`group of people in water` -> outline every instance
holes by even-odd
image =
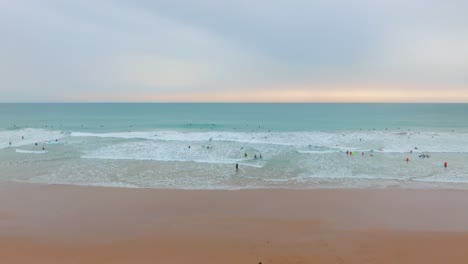
[[[425,153],[421,153],[421,154],[417,156],[421,159],[431,158],[430,157],[430,155]],[[448,166],[448,162],[446,161],[444,161],[443,165],[446,169]],[[409,157],[406,157],[405,161],[408,162],[410,161]],[[409,153],[412,154],[413,154],[413,150],[410,150]],[[418,148],[416,147],[413,148],[416,150],[418,150]]]
[[[346,155],[347,155],[351,156],[356,154],[356,152],[351,151],[347,150],[349,151],[346,151]],[[361,152],[361,156],[364,156],[365,154],[365,152]],[[373,157],[373,155],[371,152],[369,156],[372,157]]]
[[[9,146],[12,146],[12,142],[10,140],[9,142]],[[34,144],[37,148],[38,144],[36,141]],[[45,146],[42,146],[42,150],[44,151],[45,150]],[[21,139],[24,140],[25,139],[23,135]],[[55,139],[55,142],[58,142],[58,139]]]
[[[430,158],[430,155],[428,154],[423,153],[418,156],[418,157],[422,159],[429,158]],[[350,151],[349,150],[345,152],[347,156],[351,156],[356,154],[356,152]],[[445,161],[443,164],[443,165],[446,169],[448,166],[448,162]],[[408,162],[410,161],[409,157],[406,157],[405,161]],[[365,152],[361,152],[361,155],[364,156],[365,154]],[[413,150],[410,150],[410,154],[413,154]],[[417,150],[418,148],[416,147],[413,149]],[[370,156],[372,157],[373,155],[371,152]]]
[[[257,154],[254,154],[254,159],[262,159],[263,158],[261,154],[260,153],[257,157]],[[244,153],[244,157],[247,158],[248,156],[248,155],[245,151]]]

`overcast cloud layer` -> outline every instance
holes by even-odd
[[[293,1],[242,0],[224,1],[144,1],[44,1],[0,0],[0,102],[95,101],[417,101],[468,102],[468,1],[437,1],[431,0],[397,1],[349,0]]]

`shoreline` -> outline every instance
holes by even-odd
[[[459,190],[349,189],[294,190],[288,189],[224,190],[173,190],[63,185],[46,185],[0,182],[0,256],[7,263],[260,263],[464,263],[468,261],[468,255],[464,254],[468,245],[468,191]]]

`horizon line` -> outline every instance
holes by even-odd
[[[286,101],[220,101],[18,101],[4,102],[0,101],[0,104],[88,104],[113,104],[111,103],[120,104],[126,104],[124,103],[133,104],[177,104],[175,103],[184,104],[468,104],[468,101],[453,102],[439,101],[429,101],[425,102],[415,101],[390,101],[386,102],[374,101],[334,101],[326,102],[314,101],[306,102],[300,101],[296,102]]]

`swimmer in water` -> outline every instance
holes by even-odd
[[[10,141],[9,143],[10,147],[12,144]]]
[[[246,153],[244,153],[244,157],[247,158],[248,156],[248,154]]]
[[[262,155],[260,153],[259,158],[262,159]]]
[[[42,150],[45,150],[45,147],[42,147]]]
[[[257,155],[255,153],[254,158],[255,159],[257,159]]]

